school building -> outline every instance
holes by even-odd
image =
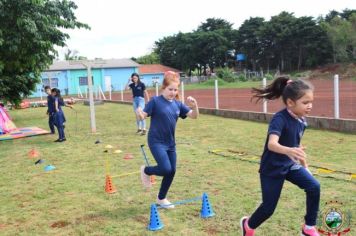
[[[169,71],[173,71],[178,73],[182,73],[180,71],[174,68],[166,66],[159,64],[150,64],[146,65],[140,65],[139,69],[139,73],[141,81],[144,82],[146,86],[154,86],[155,84],[156,83],[161,84],[163,80],[164,74],[165,72]]]
[[[124,89],[132,73],[136,72],[140,75],[141,81],[145,83],[147,87],[152,86],[156,83],[162,84],[164,73],[169,70],[174,71],[179,73],[179,71],[173,68],[159,64],[145,65],[141,65],[130,59],[111,59],[109,60],[98,60],[96,64],[94,62],[91,70],[93,86],[93,91],[97,93],[100,89],[103,92],[114,91],[120,91]],[[54,61],[52,65],[45,71],[41,73],[41,83],[37,84],[36,91],[29,97],[42,97],[47,95],[44,92],[43,88],[48,85],[52,88],[56,88],[60,89],[62,95],[76,95],[81,94],[84,96],[88,88],[87,69],[81,64],[75,61]]]
[[[83,65],[73,61],[54,61],[52,65],[45,71],[41,73],[41,83],[37,84],[36,88],[36,92],[31,95],[31,97],[37,97],[46,96],[43,90],[44,86],[48,85],[54,88],[60,89],[62,95],[76,95],[81,92],[84,95],[88,87],[87,70]],[[101,89],[103,92],[112,90],[113,91],[118,91],[125,87],[126,84],[132,73],[138,73],[139,64],[130,59],[112,59],[108,60],[98,60],[98,63],[94,63],[91,70],[93,86],[94,91]]]

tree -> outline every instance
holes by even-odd
[[[324,20],[327,22],[330,22],[333,18],[339,16],[340,13],[338,11],[332,10],[325,16]]]
[[[89,29],[88,25],[78,22],[73,12],[77,7],[74,2],[66,0],[2,0],[0,3],[0,99],[8,101],[12,103],[18,104],[22,98],[28,96],[35,90],[35,86],[39,81],[40,73],[48,68],[57,54],[54,46],[65,46],[65,40],[69,38],[69,35],[61,31],[61,29],[67,29],[84,28]]]
[[[293,64],[297,64],[297,71],[304,65],[309,67],[315,65],[322,64],[328,61],[329,58],[331,58],[330,47],[330,42],[326,32],[321,26],[316,24],[312,17],[300,17],[296,19],[294,30],[294,43],[295,53],[292,59],[293,60]]]
[[[260,56],[262,53],[262,43],[260,35],[260,32],[265,23],[264,18],[258,17],[251,18],[244,21],[240,27],[238,31],[239,33],[236,42],[236,49],[239,53],[243,53],[246,55],[247,59],[252,65],[252,69],[255,70],[258,62],[261,58]]]
[[[343,12],[342,12],[339,14],[341,18],[346,19],[344,20],[349,20],[350,22],[350,17],[356,13],[356,10],[354,9],[350,10],[352,9],[344,9]]]
[[[169,36],[161,39],[155,42],[154,52],[158,54],[160,62],[165,65],[180,69],[178,66],[177,62],[176,49],[176,36]]]
[[[232,30],[232,24],[225,20],[220,18],[208,18],[206,21],[199,26],[198,25],[197,31],[201,31],[206,32],[220,30]]]
[[[74,49],[75,50],[70,50],[68,47],[64,53],[64,59],[67,60],[87,60],[87,57],[78,55],[79,52],[78,51]]]
[[[136,58],[135,61],[140,64],[158,64],[160,63],[159,56],[157,53],[153,52],[150,52],[152,53]]]
[[[326,21],[321,23],[323,28],[326,30],[329,37],[331,41],[333,52],[333,59],[334,63],[338,62],[342,62],[355,60],[356,37],[355,23],[356,21],[356,13],[354,13],[349,17],[350,21],[344,19],[338,16],[335,17],[328,22]]]

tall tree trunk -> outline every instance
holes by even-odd
[[[251,60],[252,66],[252,71],[256,71],[256,61],[255,60]]]
[[[285,67],[284,55],[283,51],[281,54],[281,71],[284,71]]]
[[[302,46],[299,46],[298,61],[298,66],[297,70],[299,71],[302,63]]]

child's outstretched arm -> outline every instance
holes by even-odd
[[[136,113],[138,117],[140,120],[145,120],[143,119],[147,118],[147,113],[143,111],[141,107],[139,107],[136,109]]]
[[[123,90],[127,90],[131,87],[128,86],[132,83],[131,78],[129,78],[127,84],[125,85],[125,89]]]
[[[192,108],[192,110],[186,115],[189,117],[193,119],[197,119],[199,115],[199,110],[197,102],[193,97],[189,96],[188,98],[187,96],[187,100],[188,106]]]
[[[301,163],[306,162],[305,157],[306,159],[306,155],[304,151],[304,148],[300,147],[289,147],[279,144],[279,136],[275,134],[271,134],[269,135],[268,148],[269,150],[274,152],[286,155],[291,159],[296,162],[300,162]]]

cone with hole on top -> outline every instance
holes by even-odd
[[[202,200],[201,217],[204,218],[208,218],[214,216],[215,214],[209,201],[208,196],[206,193],[203,193]]]
[[[28,156],[29,154],[29,158],[35,158],[39,157],[39,152],[34,148],[33,148],[29,151]]]
[[[110,175],[106,175],[106,179],[105,192],[111,194],[116,192],[117,191],[114,185],[113,186],[112,177]]]
[[[160,219],[159,214],[157,208],[158,207],[154,204],[151,204],[150,215],[150,223],[149,221],[148,229],[152,231],[156,231],[162,229],[164,226]]]

